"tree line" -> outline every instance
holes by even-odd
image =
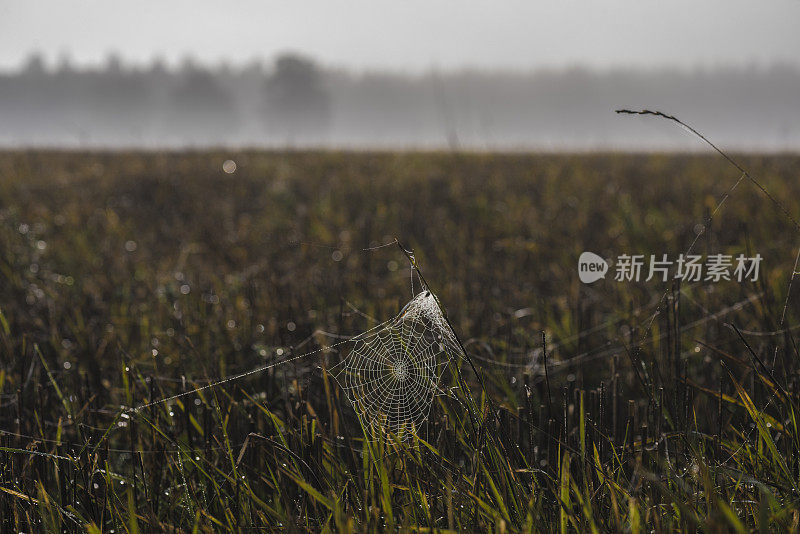
[[[267,66],[257,63],[236,67],[224,64],[212,67],[188,59],[173,69],[160,61],[136,69],[113,55],[99,68],[76,68],[66,62],[49,69],[40,55],[32,55],[20,70],[0,74],[0,144],[7,146],[34,145],[120,147],[165,147],[227,145],[270,146],[516,148],[692,148],[694,141],[675,128],[645,120],[622,119],[612,112],[619,107],[659,108],[676,115],[729,146],[758,149],[792,149],[800,146],[800,69],[792,66],[698,69],[620,69],[597,71],[580,67],[523,72],[470,70],[408,74],[388,72],[356,72],[319,66],[312,58],[284,53]]]

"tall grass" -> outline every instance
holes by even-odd
[[[799,436],[797,425],[798,285],[787,293],[798,236],[754,189],[738,188],[699,243],[709,253],[751,250],[765,257],[761,280],[751,284],[578,284],[574,265],[582,249],[605,254],[679,252],[695,237],[695,227],[734,180],[722,162],[707,156],[540,156],[340,154],[109,154],[7,153],[0,156],[0,449],[0,522],[5,530],[116,532],[181,531],[494,531],[501,532],[798,530]],[[214,380],[331,343],[331,335],[354,334],[395,313],[409,296],[409,274],[402,254],[389,247],[363,252],[397,234],[410,244],[474,362],[457,361],[447,369],[427,424],[411,442],[387,434],[374,441],[325,369],[346,355],[347,346],[325,358],[306,358],[131,414],[127,409],[201,386]],[[747,158],[748,167],[797,214],[797,157]],[[225,176],[218,165],[233,156],[238,174]]]

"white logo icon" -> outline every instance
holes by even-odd
[[[586,251],[582,253],[579,258],[578,265],[578,274],[582,283],[590,284],[600,279],[605,277],[609,267],[608,263],[601,257],[594,253]]]

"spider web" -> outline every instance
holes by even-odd
[[[441,391],[438,384],[451,359],[461,356],[462,350],[431,291],[423,291],[410,301],[396,317],[356,338],[349,354],[329,370],[346,395],[365,427],[372,431],[373,436],[379,436],[382,431],[397,435],[400,439],[409,439],[425,422],[429,414],[435,395]]]

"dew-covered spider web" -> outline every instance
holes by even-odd
[[[439,382],[450,361],[463,355],[456,337],[442,313],[434,295],[429,291],[423,291],[414,297],[395,318],[355,338],[347,356],[329,370],[346,395],[365,427],[378,436],[383,430],[406,440],[422,427],[428,417],[435,396],[441,392]]]
[[[367,430],[372,435],[365,438],[380,436],[383,431],[396,435],[402,439],[410,439],[425,423],[436,395],[443,392],[438,383],[451,360],[465,356],[460,344],[443,313],[435,296],[427,289],[418,294],[393,318],[357,335],[311,351],[299,354],[162,399],[141,405],[132,411],[139,412],[147,408],[250,376],[260,372],[315,355],[331,352],[336,347],[351,346],[343,359],[328,369],[329,374],[336,380]]]

